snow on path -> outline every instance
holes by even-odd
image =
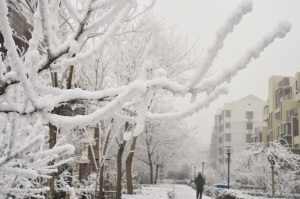
[[[196,190],[195,190],[192,188],[186,185],[175,185],[175,195],[174,199],[195,199],[196,197]],[[213,198],[203,195],[202,198],[203,199],[213,199]]]

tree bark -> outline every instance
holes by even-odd
[[[120,144],[117,155],[117,182],[116,195],[116,199],[121,199],[121,193],[122,187],[121,183],[122,177],[122,157],[124,150],[126,142],[127,141],[123,141],[123,142],[124,143]]]
[[[104,176],[103,178],[104,171],[104,167],[103,167],[104,165],[101,166],[100,164],[101,168],[100,169],[99,184],[99,199],[102,199],[103,190],[104,182]],[[107,136],[104,147],[103,151],[103,155],[101,156],[103,157],[105,156],[107,149],[110,136],[111,132],[111,130],[110,130]],[[102,158],[101,163],[105,160]],[[100,133],[100,128],[99,131]],[[112,121],[113,123],[113,120]]]
[[[155,177],[154,184],[157,184],[158,173],[160,165],[158,164],[156,164],[156,172]]]
[[[52,125],[53,124],[49,123],[49,148],[51,149],[55,146],[56,142],[56,133],[57,129],[56,126]],[[47,185],[50,189],[46,194],[46,199],[53,199],[54,197],[54,180],[55,174],[54,172],[48,175],[52,176],[50,177],[52,178],[47,181]],[[48,163],[48,166],[54,165],[55,161],[56,160],[53,160]]]
[[[275,186],[274,183],[275,185],[274,180],[274,165],[271,166],[272,172],[272,198],[275,198]]]
[[[161,165],[160,169],[161,167],[161,171],[160,180],[162,181],[163,174],[162,176],[163,170],[163,165]]]
[[[99,199],[102,199],[103,191],[104,181],[103,176],[104,172],[104,168],[103,165],[100,169],[99,184],[99,197],[98,195]]]
[[[71,89],[72,81],[74,67],[75,66],[71,65],[69,71],[69,75],[67,81],[67,89]],[[74,55],[73,56],[74,58]]]
[[[133,136],[133,141],[131,145],[131,150],[126,160],[126,170],[127,186],[127,194],[133,194],[133,190],[132,175],[132,165],[134,153],[136,145],[137,137],[136,135],[134,138]]]
[[[56,137],[57,127],[49,123],[49,149],[51,149],[55,146],[56,142]],[[50,174],[50,175],[52,178],[47,181],[47,185],[50,189],[46,194],[46,199],[53,199],[54,197],[54,181],[55,173]],[[57,71],[53,73],[51,73],[52,81],[52,86],[54,87],[58,87]],[[57,114],[59,115],[61,110],[63,107],[64,106],[60,106],[51,111],[51,114]],[[49,167],[50,166],[55,164],[55,160],[53,160],[48,163]]]
[[[151,154],[149,150],[148,153],[148,157],[150,169],[150,184],[153,184],[153,165],[151,157]]]
[[[119,147],[117,155],[117,182],[116,195],[116,199],[121,199],[121,193],[122,187],[121,183],[122,177],[122,156],[125,148],[126,142],[127,141],[123,141],[123,143],[118,145],[120,146]],[[125,128],[125,132],[128,131],[130,131],[132,126],[127,122],[126,121]]]

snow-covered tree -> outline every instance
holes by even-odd
[[[0,30],[5,42],[3,47],[8,51],[0,62],[0,107],[1,117],[5,118],[5,127],[1,134],[0,145],[0,193],[6,197],[11,195],[17,197],[37,197],[44,198],[43,193],[50,189],[47,194],[47,198],[53,198],[54,192],[54,173],[58,166],[72,160],[68,157],[75,149],[63,139],[56,139],[62,127],[83,129],[90,125],[95,125],[103,120],[122,120],[125,125],[125,142],[131,137],[127,135],[132,127],[133,137],[137,137],[143,132],[146,121],[169,121],[180,120],[193,114],[217,99],[220,94],[227,94],[228,88],[222,83],[231,81],[238,71],[246,67],[251,60],[259,57],[261,52],[277,38],[282,38],[291,30],[291,24],[286,21],[280,21],[276,27],[245,53],[243,57],[230,67],[226,67],[223,72],[216,75],[207,76],[208,72],[222,47],[227,36],[241,20],[243,16],[252,10],[253,4],[250,0],[242,1],[216,32],[216,38],[197,67],[195,68],[192,76],[179,81],[167,67],[159,65],[159,53],[155,47],[161,45],[159,36],[162,29],[155,23],[149,23],[153,30],[147,50],[137,70],[136,78],[123,80],[117,86],[109,83],[100,76],[100,81],[106,81],[105,87],[99,87],[99,84],[91,84],[93,89],[75,84],[80,77],[74,68],[80,68],[87,74],[86,64],[92,59],[92,63],[97,64],[97,56],[113,56],[107,48],[121,35],[133,33],[134,30],[124,32],[129,22],[144,14],[136,12],[137,0],[124,0],[120,1],[110,0],[80,0],[76,1],[64,0],[33,1],[21,0],[12,1],[0,0]],[[180,95],[192,94],[191,105],[183,110],[176,112],[153,113],[148,109],[153,96],[156,92],[164,92],[175,96]],[[13,4],[33,27],[31,40],[27,41],[28,45],[27,52],[17,48],[13,39],[14,33],[9,24],[8,9]],[[65,116],[60,113],[65,104],[79,105],[86,109],[86,115]],[[196,96],[201,93],[208,94],[200,101],[195,102]],[[117,188],[117,199],[120,199],[121,186]],[[125,63],[120,69],[125,73],[127,69]],[[119,143],[121,149],[125,144]],[[182,68],[187,68],[184,62]]]
[[[298,180],[300,165],[300,157],[298,154],[294,154],[288,147],[284,147],[280,142],[285,140],[280,139],[273,142],[267,143],[258,143],[235,155],[233,160],[235,163],[235,169],[234,173],[247,173],[248,177],[257,185],[260,180],[267,186],[268,190],[271,190],[274,198],[275,195],[275,187],[277,195],[283,196],[292,192],[296,186],[300,184]]]

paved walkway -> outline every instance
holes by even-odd
[[[196,197],[196,190],[195,190],[188,186],[184,185],[175,185],[175,195],[174,199],[195,199]],[[203,195],[202,198],[203,199],[214,199],[208,196]]]

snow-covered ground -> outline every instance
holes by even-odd
[[[174,199],[192,199],[196,198],[196,190],[195,190],[192,188],[188,186],[184,185],[175,185],[175,192],[174,190],[175,194]],[[204,195],[203,194],[202,199],[211,199],[213,198]]]
[[[169,199],[169,195],[168,194],[173,192],[174,188],[174,185],[162,184],[164,185],[155,185],[143,186],[140,194],[132,195],[125,195],[127,194],[122,195],[122,199],[157,199],[155,198],[164,199]]]
[[[154,186],[142,187],[141,192],[141,194],[133,195],[124,195],[123,194],[122,199],[158,199],[156,198],[163,199],[169,199],[168,193],[169,194],[171,194],[174,190],[174,199],[192,199],[196,198],[196,191],[190,187],[186,185],[172,185],[162,184],[160,185]],[[203,195],[202,199],[211,199],[213,198]]]

